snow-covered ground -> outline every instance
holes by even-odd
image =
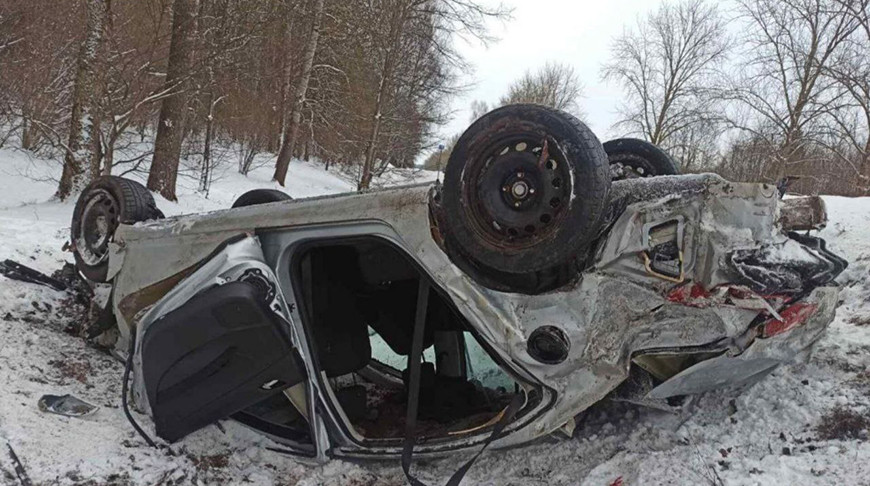
[[[822,234],[834,250],[850,260],[850,268],[838,279],[844,285],[837,317],[809,363],[784,367],[739,397],[717,392],[703,396],[693,414],[681,416],[611,404],[598,405],[582,422],[574,439],[546,442],[514,450],[488,452],[469,473],[462,484],[508,485],[543,484],[596,486],[661,484],[810,485],[870,484],[870,446],[866,430],[855,438],[825,440],[817,427],[835,408],[868,416],[870,403],[870,200],[827,197],[830,225]],[[34,485],[171,484],[404,485],[404,477],[397,463],[356,464],[340,461],[318,466],[306,465],[267,449],[271,442],[232,422],[196,432],[173,447],[174,455],[148,448],[125,420],[120,406],[122,365],[105,353],[64,332],[71,318],[66,294],[0,277],[0,484],[20,484],[8,449],[13,449]],[[73,206],[50,201],[58,171],[57,164],[0,148],[0,260],[11,258],[51,274],[72,256],[62,251]],[[242,192],[255,187],[275,187],[265,167],[245,177],[228,172],[216,181],[207,199],[194,191],[195,181],[182,179],[178,203],[157,200],[164,213],[171,214],[226,208]],[[354,189],[350,179],[313,164],[293,162],[286,191],[296,198]],[[45,394],[73,394],[102,407],[95,415],[77,419],[41,413],[36,401]],[[428,484],[442,484],[459,465],[462,457],[418,464],[414,468]],[[394,182],[403,178],[394,174],[380,183]],[[136,416],[149,429],[148,417]]]

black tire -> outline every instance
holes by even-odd
[[[517,276],[547,273],[569,264],[595,237],[608,200],[611,183],[606,155],[598,139],[581,121],[566,113],[539,105],[519,104],[502,107],[486,114],[473,123],[461,136],[453,149],[445,170],[441,200],[445,240],[451,257],[470,260],[458,264],[464,268],[472,267],[489,274],[478,282],[484,285],[493,278],[517,291],[527,291],[516,286]]]
[[[631,138],[621,138],[606,142],[603,146],[611,166],[611,174],[612,180],[618,180],[659,176],[664,175],[676,175],[680,173],[678,166],[672,158],[664,151],[655,145],[643,140]]]
[[[76,266],[85,277],[92,281],[102,283],[107,281],[108,263],[108,243],[112,241],[115,231],[119,224],[130,224],[164,217],[157,207],[150,191],[137,182],[115,176],[101,176],[90,183],[79,196],[74,209],[71,226],[71,239]]]
[[[231,207],[236,208],[262,204],[289,200],[293,198],[280,190],[271,189],[254,189],[243,194],[238,198],[236,200]]]

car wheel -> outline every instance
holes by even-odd
[[[600,220],[609,196],[610,180],[606,155],[598,139],[582,122],[567,113],[539,105],[519,104],[502,107],[486,114],[472,124],[457,141],[446,166],[441,197],[445,241],[450,252],[470,261],[471,265],[508,285],[519,275],[550,271],[568,263],[596,236]]]
[[[150,191],[137,182],[115,176],[102,176],[92,181],[84,190],[79,197],[74,208],[71,226],[71,240],[77,267],[82,274],[91,281],[102,283],[107,281],[109,244],[113,239],[115,231],[120,224],[129,224],[164,217],[156,206]]]
[[[232,208],[236,208],[262,204],[289,200],[293,198],[280,190],[270,189],[254,189],[243,194],[233,203]]]
[[[609,161],[612,180],[618,180],[666,175],[675,175],[680,173],[677,164],[667,153],[655,145],[643,140],[628,138],[622,138],[609,141],[603,145]]]

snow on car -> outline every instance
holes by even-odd
[[[548,435],[573,432],[576,416],[608,395],[657,408],[679,407],[681,398],[721,387],[752,385],[780,365],[805,356],[833,319],[839,292],[832,280],[846,268],[846,261],[827,250],[824,240],[798,232],[823,227],[826,218],[821,200],[785,199],[775,185],[732,183],[714,175],[677,175],[667,155],[651,145],[627,139],[602,144],[584,124],[565,113],[533,105],[509,105],[482,116],[462,135],[452,153],[441,183],[292,201],[261,190],[244,196],[232,209],[163,219],[148,191],[135,182],[115,177],[98,178],[84,191],[73,213],[72,240],[79,270],[91,280],[111,285],[110,307],[119,331],[117,347],[126,351],[133,407],[152,416],[157,435],[171,443],[227,416],[271,437],[293,454],[314,459],[401,457],[407,474],[413,456],[428,456],[521,445]]]

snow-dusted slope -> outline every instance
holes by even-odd
[[[851,266],[840,279],[844,287],[837,317],[809,364],[785,367],[742,395],[710,394],[701,398],[694,414],[679,416],[609,404],[596,407],[580,425],[576,438],[484,455],[462,484],[511,485],[540,484],[605,486],[615,484],[634,485],[659,484],[768,484],[773,485],[868,484],[870,473],[870,443],[865,439],[821,440],[815,426],[836,407],[867,414],[870,405],[870,200],[828,197],[830,224],[823,234],[837,252],[850,260]],[[16,452],[34,484],[186,484],[393,485],[405,484],[397,463],[354,464],[336,461],[324,466],[307,466],[267,449],[271,442],[232,422],[198,431],[173,447],[175,456],[148,448],[128,424],[120,408],[121,363],[62,331],[69,319],[64,293],[0,278],[0,484],[18,484],[6,443]],[[0,149],[0,259],[11,258],[50,273],[72,257],[60,250],[67,237],[71,205],[48,202],[56,184],[48,179],[57,175],[57,166]],[[167,214],[226,208],[239,194],[253,187],[274,187],[265,168],[245,178],[229,172],[214,184],[208,200],[194,192],[192,180],[181,180],[180,203],[157,202]],[[317,166],[299,162],[292,165],[287,190],[295,198],[353,189],[352,183]],[[70,393],[103,407],[94,415],[80,420],[38,412],[36,401],[44,393]],[[440,484],[460,465],[460,458],[415,465],[415,469],[427,483]],[[136,416],[149,429],[148,417]]]

